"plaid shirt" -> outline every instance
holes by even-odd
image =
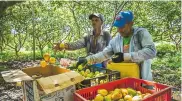
[[[70,43],[66,43],[68,46],[68,50],[74,50],[84,48],[86,48],[87,52],[87,55],[95,54],[102,51],[109,43],[110,39],[111,41],[111,36],[109,32],[104,30],[103,29],[98,37],[94,37],[94,31],[91,32],[86,36],[79,40],[75,42]]]

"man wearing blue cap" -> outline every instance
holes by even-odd
[[[148,31],[144,28],[139,28],[133,27],[133,13],[130,11],[121,11],[115,19],[114,26],[118,28],[118,34],[111,40],[109,44],[103,51],[98,53],[94,55],[89,56],[82,60],[78,61],[78,64],[86,63],[90,63],[91,64],[94,62],[100,62],[110,58],[111,56],[113,62],[117,63],[125,61],[128,62],[134,62],[139,64],[141,71],[141,75],[142,79],[153,81],[151,70],[151,59],[155,57],[156,55],[156,49],[152,40],[152,38]]]
[[[64,49],[67,50],[75,50],[83,48],[86,48],[87,54],[88,55],[95,54],[102,51],[109,43],[109,42],[111,39],[112,38],[109,32],[110,31],[108,31],[103,28],[104,22],[104,18],[102,14],[98,13],[94,13],[89,15],[89,20],[91,20],[93,29],[91,32],[88,32],[88,35],[85,36],[79,40],[75,41],[77,42],[65,43],[55,43],[54,47],[52,48],[57,51],[58,50],[60,51]],[[101,67],[105,67],[106,65],[106,61],[102,62],[101,64],[101,62],[96,64],[96,66]]]

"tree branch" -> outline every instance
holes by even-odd
[[[69,8],[71,11],[73,15],[73,17],[75,21],[78,31],[79,37],[81,32],[80,31],[80,27],[76,18],[75,11],[74,13],[75,9],[74,11],[76,5],[73,5],[73,7],[69,7]]]
[[[112,31],[113,26],[112,26],[114,23],[116,16],[117,15],[118,15],[120,11],[122,11],[124,7],[129,1],[123,1],[123,3],[120,3],[122,4],[118,7],[120,8],[115,8],[116,10],[114,14],[113,20],[111,25],[110,34]],[[116,32],[115,34],[111,37],[115,36]]]
[[[61,41],[62,42],[70,35],[70,31]]]

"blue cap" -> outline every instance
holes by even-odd
[[[117,27],[121,28],[119,27],[124,27],[126,23],[133,21],[133,13],[130,11],[122,11],[116,16],[113,26]]]

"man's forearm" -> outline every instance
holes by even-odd
[[[78,41],[70,43],[65,43],[66,47],[64,47],[68,50],[73,50],[80,49],[85,47],[85,43],[84,40],[78,40]]]

